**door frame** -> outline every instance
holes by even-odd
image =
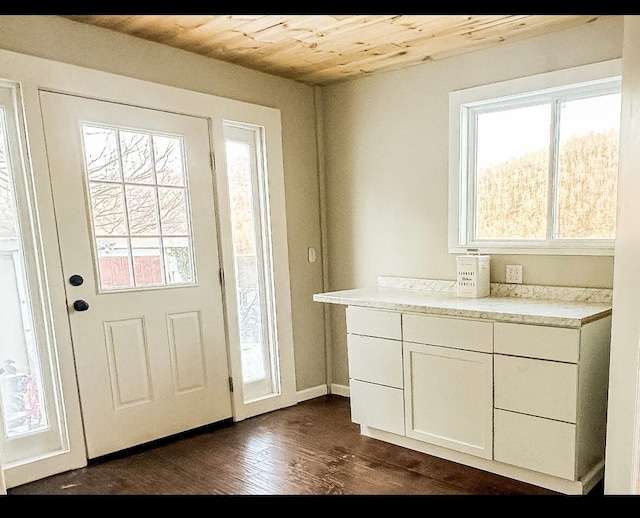
[[[225,196],[219,194],[227,192],[224,167],[226,163],[223,127],[223,120],[237,121],[264,127],[272,206],[280,209],[272,215],[274,245],[275,293],[278,310],[278,326],[282,392],[280,396],[259,404],[245,405],[240,391],[242,375],[239,342],[234,339],[235,321],[235,296],[232,290],[223,288],[230,381],[235,389],[232,393],[233,420],[237,421],[268,411],[296,404],[295,370],[285,207],[281,120],[280,109],[267,107],[68,64],[0,49],[0,77],[20,84],[26,132],[26,144],[30,152],[27,166],[31,176],[40,234],[43,242],[42,259],[49,273],[46,286],[51,304],[49,311],[54,330],[55,356],[59,373],[58,386],[64,401],[70,451],[76,454],[74,465],[65,469],[73,469],[87,464],[67,307],[58,243],[44,135],[40,112],[39,91],[47,90],[205,118],[209,120],[217,213],[220,259],[222,268],[233,264],[230,220]],[[49,464],[45,462],[35,470],[31,463],[4,470],[6,487],[12,487],[60,472],[54,463]]]

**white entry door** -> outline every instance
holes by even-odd
[[[232,417],[232,412],[219,265],[209,126],[207,119],[51,92],[41,92],[42,112],[71,329],[88,457],[93,458]]]

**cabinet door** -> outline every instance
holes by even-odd
[[[418,440],[485,458],[492,458],[493,398],[492,354],[419,344],[403,343],[406,436]]]

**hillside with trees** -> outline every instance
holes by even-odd
[[[614,238],[615,234],[618,158],[618,132],[611,130],[607,132],[593,132],[563,141],[559,153],[559,168],[556,209],[557,219],[556,238]],[[546,231],[549,152],[545,149],[520,156],[478,171],[477,180],[477,223],[476,234],[479,239],[544,239]]]

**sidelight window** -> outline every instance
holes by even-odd
[[[0,313],[0,327],[2,334],[0,345],[0,383],[5,437],[10,438],[48,428],[47,413],[44,405],[38,352],[29,290],[25,267],[24,249],[17,206],[13,158],[10,152],[6,107],[0,106],[0,303],[2,309]]]
[[[267,172],[263,154],[264,148],[262,128],[225,121],[225,145],[234,260],[235,283],[238,317],[238,328],[241,350],[244,401],[248,401],[280,393],[277,337],[275,327],[275,306],[273,290],[273,274],[271,233],[268,201],[268,189]]]

